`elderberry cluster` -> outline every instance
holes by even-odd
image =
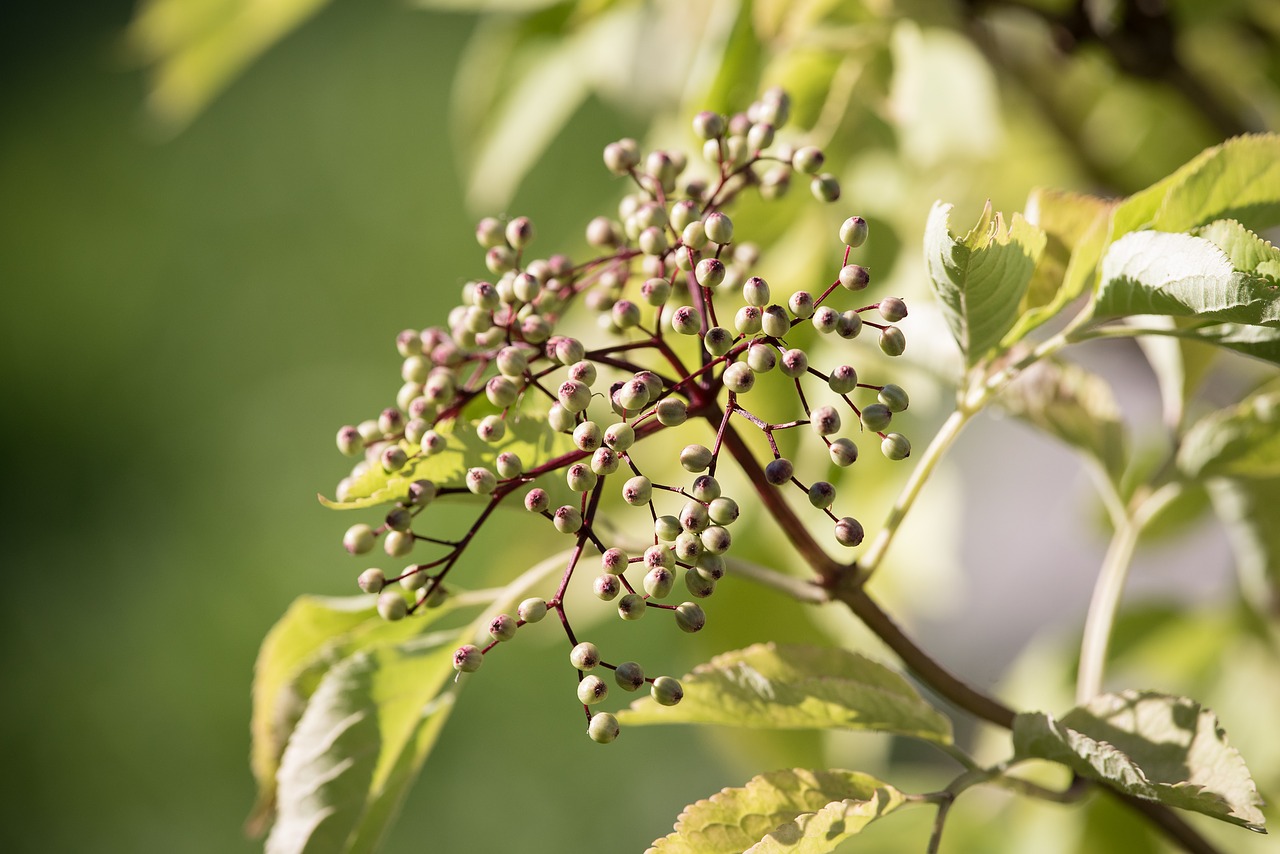
[[[645,153],[629,138],[605,146],[604,165],[633,184],[614,217],[596,217],[585,235],[595,257],[576,263],[564,255],[533,256],[534,226],[527,217],[482,220],[475,231],[490,278],[466,282],[445,324],[397,335],[403,383],[393,408],[337,433],[338,449],[361,460],[338,488],[339,503],[381,497],[396,503],[378,527],[357,523],[344,536],[345,549],[360,556],[380,544],[389,557],[407,559],[417,550],[433,552],[392,575],[373,567],[359,574],[360,589],[378,594],[377,611],[391,621],[446,602],[448,581],[469,545],[501,505],[514,504],[543,519],[572,544],[558,588],[492,620],[485,646],[463,645],[453,656],[458,672],[475,672],[494,649],[553,612],[566,634],[591,739],[612,742],[619,730],[615,716],[594,710],[614,686],[631,693],[647,685],[659,704],[678,704],[684,689],[670,676],[649,677],[635,661],[606,661],[595,644],[578,640],[568,617],[566,601],[574,572],[596,572],[591,590],[628,622],[658,610],[687,633],[702,630],[707,616],[695,600],[710,597],[725,574],[742,496],[726,495],[715,473],[722,462],[737,467],[769,505],[772,491],[799,489],[811,507],[829,518],[837,545],[856,548],[864,538],[863,526],[854,516],[836,514],[837,488],[828,481],[803,482],[775,439],[778,432],[809,429],[836,466],[847,467],[859,458],[855,438],[876,436],[885,457],[899,461],[911,452],[907,438],[886,428],[910,401],[900,386],[867,384],[849,362],[819,367],[791,340],[805,323],[821,334],[854,340],[871,326],[885,355],[898,356],[906,345],[897,323],[908,313],[902,300],[891,297],[858,308],[836,308],[845,293],[866,289],[870,273],[848,257],[869,235],[865,219],[850,216],[838,230],[844,253],[832,281],[779,293],[753,270],[760,258],[755,246],[739,241],[725,208],[749,187],[776,199],[801,175],[818,201],[835,202],[841,193],[836,177],[821,172],[823,152],[774,142],[790,111],[786,93],[771,89],[743,115],[698,114],[693,122],[709,169],[688,171],[684,153],[657,150]],[[436,500],[463,492],[486,498],[470,529],[452,540],[425,533],[426,510]],[[750,405],[758,381],[773,382],[796,403],[789,420],[769,421]],[[681,480],[661,483],[641,449],[680,446]],[[522,459],[513,438],[531,427],[563,436],[561,444]],[[737,429],[741,425],[761,431],[771,453],[762,466]],[[598,332],[569,336],[583,311],[595,314]],[[696,425],[711,443],[688,442],[682,432]],[[455,470],[439,463],[451,453],[470,460]],[[678,589],[692,600],[668,603]]]

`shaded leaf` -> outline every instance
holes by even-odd
[[[1093,456],[1114,482],[1119,482],[1126,466],[1126,434],[1120,410],[1109,385],[1103,378],[1075,364],[1042,359],[1025,371],[1001,393],[1000,403],[1008,411],[1055,437]]]
[[[423,456],[416,446],[401,442],[411,459],[400,471],[388,474],[380,465],[366,465],[360,474],[352,478],[343,501],[335,501],[319,495],[320,503],[334,509],[359,509],[399,500],[405,497],[412,482],[421,479],[429,480],[441,488],[460,488],[465,486],[464,477],[468,468],[479,466],[490,466],[498,453],[510,451],[519,455],[527,470],[573,449],[570,436],[553,431],[545,418],[522,415],[507,420],[506,436],[498,443],[488,443],[478,437],[473,422],[454,422],[446,426],[437,426],[436,430],[447,439],[446,448],[429,456]]]
[[[278,816],[265,846],[269,854],[373,851],[451,709],[456,688],[452,658],[461,637],[456,630],[433,633],[403,644],[361,651],[338,663],[326,674],[308,704],[284,751],[278,775]]]
[[[1152,314],[1179,317],[1194,317],[1253,325],[1280,326],[1280,293],[1275,282],[1251,273],[1236,270],[1228,256],[1209,240],[1191,235],[1145,231],[1126,235],[1111,246],[1102,262],[1101,277],[1096,295],[1095,314],[1100,317],[1110,317]]]
[[[1137,338],[1137,342],[1155,375],[1161,396],[1165,424],[1175,430],[1179,429],[1184,416],[1186,403],[1212,367],[1217,351],[1207,341],[1198,341],[1189,334],[1181,335],[1177,330],[1189,328],[1192,322],[1188,319],[1156,316],[1144,316],[1133,321],[1145,328],[1162,327],[1169,330],[1168,335],[1143,335]]]
[[[1234,554],[1242,591],[1247,600],[1262,614],[1274,616],[1280,612],[1280,525],[1276,525],[1276,508],[1280,506],[1280,479],[1230,479],[1222,478],[1209,481],[1208,489],[1215,511],[1225,527]]]
[[[1127,691],[1117,694],[1103,694],[1057,720],[1051,715],[1035,712],[1019,714],[1015,719],[1013,734],[1017,758],[1039,758],[1059,762],[1085,777],[1106,782],[1115,789],[1134,796],[1201,813],[1260,832],[1265,819],[1257,806],[1262,802],[1241,756],[1228,743],[1215,715],[1192,700],[1150,692]]]
[[[882,665],[853,652],[833,648],[766,643],[719,655],[681,679],[685,697],[677,706],[661,706],[651,698],[642,698],[617,715],[624,724],[708,723],[757,728],[834,728],[870,730],[913,736],[940,743],[950,743],[952,736],[950,720],[924,701],[904,677]]]
[[[1257,479],[1280,477],[1280,381],[1273,381],[1234,407],[1209,414],[1193,425],[1184,438],[1178,456],[1179,467],[1188,477],[1231,477]]]
[[[798,769],[774,771],[756,776],[740,788],[729,788],[687,807],[679,816],[673,833],[658,840],[648,850],[657,854],[739,854],[744,851],[761,852],[786,851],[796,854],[832,851],[844,839],[855,834],[871,821],[894,810],[904,802],[903,794],[867,774],[840,770],[813,771]]]
[[[949,230],[949,218],[952,206],[937,202],[930,213],[924,237],[925,254],[932,285],[942,304],[944,316],[964,355],[966,367],[971,367],[996,346],[1014,323],[1021,300],[1046,241],[1045,234],[1015,213],[1011,227],[1006,229],[1002,214],[994,213],[989,202],[976,226],[958,241]]]
[[[148,103],[153,114],[170,128],[179,129],[187,124],[252,61],[328,4],[329,0],[205,0],[196,4],[186,0],[143,0],[129,26],[128,41],[147,63],[153,65]]]

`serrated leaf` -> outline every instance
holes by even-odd
[[[406,497],[411,482],[421,479],[429,480],[441,488],[462,488],[465,484],[465,473],[470,467],[491,466],[498,453],[510,451],[519,455],[527,470],[572,449],[570,437],[552,430],[546,419],[524,415],[508,419],[505,439],[496,443],[488,443],[477,437],[474,423],[461,421],[435,429],[448,440],[444,449],[429,456],[422,455],[419,448],[402,441],[401,445],[410,456],[409,462],[397,472],[388,473],[379,465],[370,465],[350,482],[343,502],[317,496],[324,506],[342,510],[365,508],[395,501]]]
[[[1280,381],[1273,381],[1234,407],[1214,412],[1198,421],[1187,433],[1181,445],[1178,458],[1179,467],[1187,476],[1195,478],[1225,477],[1263,479],[1280,477]]]
[[[452,706],[454,695],[452,656],[461,638],[457,630],[434,633],[400,645],[361,651],[338,663],[325,675],[289,739],[278,773],[278,815],[266,844],[267,854],[317,854],[373,851],[421,763],[429,751]]]
[[[131,45],[152,68],[148,103],[150,111],[171,130],[178,130],[187,124],[253,60],[328,4],[329,0],[204,0],[198,4],[183,0],[147,0],[140,4],[127,33]]]
[[[719,655],[681,679],[685,696],[677,706],[661,706],[651,698],[642,698],[617,715],[624,724],[706,723],[757,728],[791,729],[808,728],[835,728],[878,731],[912,736],[940,743],[951,743],[951,721],[922,699],[906,679],[891,669],[858,654],[834,648],[766,643]]]
[[[297,599],[264,638],[254,669],[251,766],[258,786],[257,802],[248,823],[251,833],[261,832],[271,820],[275,803],[277,770],[288,739],[309,700],[328,670],[360,647],[369,648],[402,642],[425,631],[452,607],[449,602],[411,620],[388,623],[375,614],[373,596],[335,597],[302,596]]]
[[[729,788],[685,808],[678,819],[673,833],[654,842],[649,851],[658,854],[739,854],[744,851],[761,852],[787,851],[793,854],[815,854],[832,851],[844,839],[857,833],[869,822],[898,808],[906,800],[901,792],[866,774],[840,770],[816,771],[797,769],[770,772],[753,777],[744,787]]]
[[[1112,480],[1118,482],[1126,466],[1126,433],[1120,410],[1109,384],[1101,377],[1075,364],[1043,359],[1024,372],[1001,394],[1000,403],[1007,411],[1055,437],[1093,456]]]
[[[1037,188],[1028,197],[1025,213],[1028,222],[1046,233],[1046,245],[1037,262],[1020,309],[1021,316],[1005,338],[1005,344],[1010,345],[1050,318],[1080,295],[1099,259],[1115,202],[1086,194]]]
[[[1236,270],[1251,273],[1275,283],[1280,277],[1280,250],[1235,220],[1224,219],[1215,221],[1195,231],[1196,235],[1208,240],[1224,252]]]
[[[1012,731],[1017,758],[1039,758],[1059,762],[1085,777],[1100,780],[1127,794],[1204,814],[1261,832],[1265,819],[1258,807],[1261,801],[1240,753],[1229,745],[1215,715],[1192,700],[1150,692],[1127,691],[1101,695],[1057,720],[1049,714],[1034,712],[1018,714]]]
[[[1046,241],[1045,234],[1015,213],[1011,227],[1006,228],[1001,214],[993,212],[989,202],[976,226],[959,241],[950,233],[949,218],[953,206],[937,202],[930,213],[924,237],[925,256],[933,288],[942,303],[944,316],[964,356],[966,367],[972,367],[999,344],[1016,319],[1019,305]]]
[[[1095,299],[1095,314],[1099,317],[1120,317],[1138,315],[1158,315],[1207,319],[1262,326],[1280,326],[1280,289],[1274,281],[1251,273],[1236,270],[1228,256],[1209,240],[1191,235],[1146,231],[1126,235],[1110,247],[1102,262],[1101,276]]]

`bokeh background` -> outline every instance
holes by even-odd
[[[502,90],[521,81],[521,69],[496,66],[487,78],[481,48],[512,32],[512,20],[546,35],[551,45],[573,26],[572,3],[527,19],[413,9],[399,3],[334,3],[299,25],[185,123],[147,111],[149,79],[140,49],[128,36],[131,2],[19,3],[0,28],[0,374],[7,593],[0,599],[0,849],[9,852],[257,851],[244,836],[254,785],[247,769],[250,678],[259,642],[299,593],[348,594],[358,569],[339,547],[346,520],[322,508],[316,492],[331,494],[344,462],[332,450],[336,426],[374,414],[395,395],[399,329],[436,323],[483,260],[471,236],[479,213],[530,214],[543,246],[580,250],[582,226],[621,192],[597,162],[602,144],[625,134],[693,145],[684,128],[694,107],[749,100],[761,81],[818,65],[783,4],[756,4],[759,34],[743,33],[738,3],[707,4],[700,65],[654,35],[678,6],[658,3],[648,18],[648,55],[591,72],[592,87],[566,108],[554,89],[521,93],[535,113],[554,113],[541,132],[502,138]],[[928,205],[938,196],[957,202],[960,221],[974,220],[984,199],[1018,210],[1036,182],[1109,193],[1130,193],[1166,173],[1231,131],[1276,127],[1279,21],[1267,3],[1176,4],[1177,49],[1196,86],[1135,72],[1104,44],[1078,46],[1053,61],[1064,34],[1033,14],[993,15],[987,28],[970,5],[855,4],[867,62],[817,78],[850,85],[846,111],[831,116],[819,101],[802,108],[843,159],[849,205],[803,227],[830,234],[848,213],[866,213],[879,235],[884,292],[920,298],[925,291],[917,247]],[[927,758],[907,746],[869,737],[777,736],[651,728],[602,751],[581,737],[581,722],[550,640],[520,644],[464,692],[443,739],[413,789],[387,851],[636,851],[665,831],[683,805],[766,767],[861,763],[904,767],[894,781],[937,782]],[[942,659],[984,685],[1047,701],[1069,680],[1072,649],[1106,536],[1084,474],[1067,452],[1021,426],[990,418],[963,440],[958,458],[941,475],[882,593]],[[1234,603],[1232,559],[1223,534],[1206,519],[1148,548],[1135,571],[1136,604],[1119,655],[1222,708],[1248,697],[1242,716],[1223,715],[1263,786],[1280,778],[1263,718],[1280,706],[1275,687],[1225,675],[1215,667]],[[781,640],[859,637],[839,614],[804,615],[748,585],[718,593],[712,614],[718,629],[695,640],[648,637],[645,655],[679,674],[713,652],[772,637]],[[999,795],[956,808],[955,851],[967,830],[1003,817],[1008,850],[1090,850],[1090,839],[1109,838],[1127,851],[1161,850],[1142,831],[1119,831],[1114,807],[1094,805],[1084,831],[1074,815],[1048,807],[1011,808]],[[943,417],[948,346],[922,306],[903,375],[912,381],[918,437]],[[1139,431],[1158,426],[1160,401],[1149,371],[1135,347],[1085,352],[1087,362],[1107,367]],[[473,587],[497,582],[527,565],[528,544],[482,540]],[[910,812],[874,828],[868,843],[893,851],[926,838],[929,816]],[[495,138],[529,162],[529,171],[491,181],[478,165]],[[762,228],[811,270],[822,239],[808,242],[763,217]],[[1165,606],[1173,588],[1195,605],[1189,643]],[[1250,382],[1232,364],[1218,374],[1224,389]],[[199,14],[209,3],[151,4]],[[868,488],[869,501],[886,500],[894,483]]]

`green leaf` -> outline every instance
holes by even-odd
[[[1280,326],[1280,291],[1274,281],[1250,272],[1238,271],[1227,254],[1207,239],[1184,234],[1145,231],[1127,235],[1111,245],[1102,262],[1101,277],[1096,295],[1095,314],[1100,318],[1151,314],[1179,317],[1193,317],[1253,325]]]
[[[904,677],[882,665],[853,652],[833,648],[766,643],[719,655],[683,678],[684,698],[678,706],[661,706],[650,698],[642,698],[617,715],[624,724],[706,723],[758,728],[790,729],[807,728],[835,728],[878,731],[912,736],[940,743],[950,743],[952,736],[950,720],[924,701]]]
[[[949,218],[952,206],[937,202],[930,213],[924,237],[925,255],[933,288],[941,301],[945,318],[964,355],[966,367],[972,367],[999,344],[1016,319],[1018,307],[1046,241],[1046,234],[1015,213],[1011,227],[1006,228],[1001,214],[993,212],[989,202],[976,226],[958,241],[949,230]]]
[[[204,0],[195,4],[189,0],[143,0],[128,29],[128,41],[146,63],[153,65],[148,102],[152,114],[174,131],[186,125],[252,61],[328,4],[329,0]]]
[[[328,852],[370,852],[375,848],[452,707],[456,687],[452,662],[454,648],[466,637],[455,630],[433,633],[400,645],[361,651],[337,664],[324,676],[289,740],[278,773],[278,815],[266,844],[267,854],[322,854]]]
[[[1162,399],[1165,424],[1176,431],[1180,429],[1184,417],[1186,402],[1193,394],[1212,366],[1218,351],[1206,341],[1198,341],[1189,334],[1179,335],[1178,329],[1190,329],[1193,322],[1189,319],[1153,316],[1146,316],[1141,319],[1143,328],[1162,327],[1170,331],[1165,335],[1143,335],[1137,338],[1137,342],[1155,375]]]
[[[1046,321],[1081,294],[1100,257],[1115,202],[1085,194],[1037,188],[1028,197],[1025,213],[1028,222],[1046,233],[1046,245],[1037,262],[1020,310],[1021,316],[1006,338],[1007,344],[1022,339],[1028,331]]]
[[[308,701],[329,669],[359,648],[396,644],[424,631],[452,608],[449,602],[410,620],[389,623],[376,616],[373,596],[337,597],[302,596],[298,598],[265,637],[256,662],[253,691],[251,766],[260,792],[248,826],[253,833],[264,831],[275,811],[276,775],[284,748]]]
[[[1235,220],[1224,219],[1215,221],[1196,230],[1196,234],[1211,242],[1225,253],[1236,270],[1251,273],[1275,283],[1280,277],[1280,250]]]
[[[839,770],[814,771],[798,769],[774,771],[756,776],[739,788],[729,788],[687,807],[679,816],[673,833],[655,841],[649,851],[658,854],[739,854],[744,851],[810,854],[834,851],[840,842],[857,833],[869,823],[903,805],[905,798],[899,791],[863,773]]]
[[[1101,781],[1126,794],[1201,813],[1260,832],[1266,820],[1258,808],[1261,801],[1245,763],[1236,750],[1230,747],[1215,715],[1192,700],[1150,692],[1127,691],[1117,694],[1103,694],[1057,720],[1049,714],[1034,712],[1017,715],[1012,733],[1018,759],[1037,758],[1060,762],[1085,777]]]
[[[1142,228],[1171,232],[1185,231],[1220,219],[1237,219],[1256,231],[1280,224],[1280,134],[1264,134],[1237,137],[1206,150],[1168,177],[1124,201],[1115,211],[1111,240]]]
[[[511,451],[519,455],[527,470],[572,450],[571,437],[552,431],[546,419],[524,415],[508,419],[506,435],[500,443],[488,443],[479,438],[472,422],[457,422],[435,429],[448,440],[443,450],[428,457],[422,455],[417,447],[400,442],[410,456],[409,462],[399,471],[389,474],[379,465],[367,465],[361,474],[353,478],[341,503],[318,495],[321,504],[334,509],[358,509],[391,502],[404,498],[412,481],[423,479],[430,480],[441,488],[462,488],[465,474],[470,467],[490,466],[499,452]]]
[[[1103,378],[1074,364],[1043,359],[1028,369],[1001,394],[1000,403],[1007,411],[1055,437],[1093,456],[1112,480],[1118,483],[1126,466],[1126,433],[1120,410],[1109,385]]]
[[[1280,381],[1273,381],[1234,407],[1214,412],[1200,420],[1186,433],[1179,452],[1178,463],[1183,473],[1192,478],[1228,477],[1254,479],[1280,478]]]
[[[1225,528],[1234,553],[1242,592],[1249,603],[1261,614],[1273,615],[1280,611],[1280,525],[1276,525],[1276,508],[1280,506],[1280,479],[1222,479],[1211,480],[1207,486],[1214,509]]]

